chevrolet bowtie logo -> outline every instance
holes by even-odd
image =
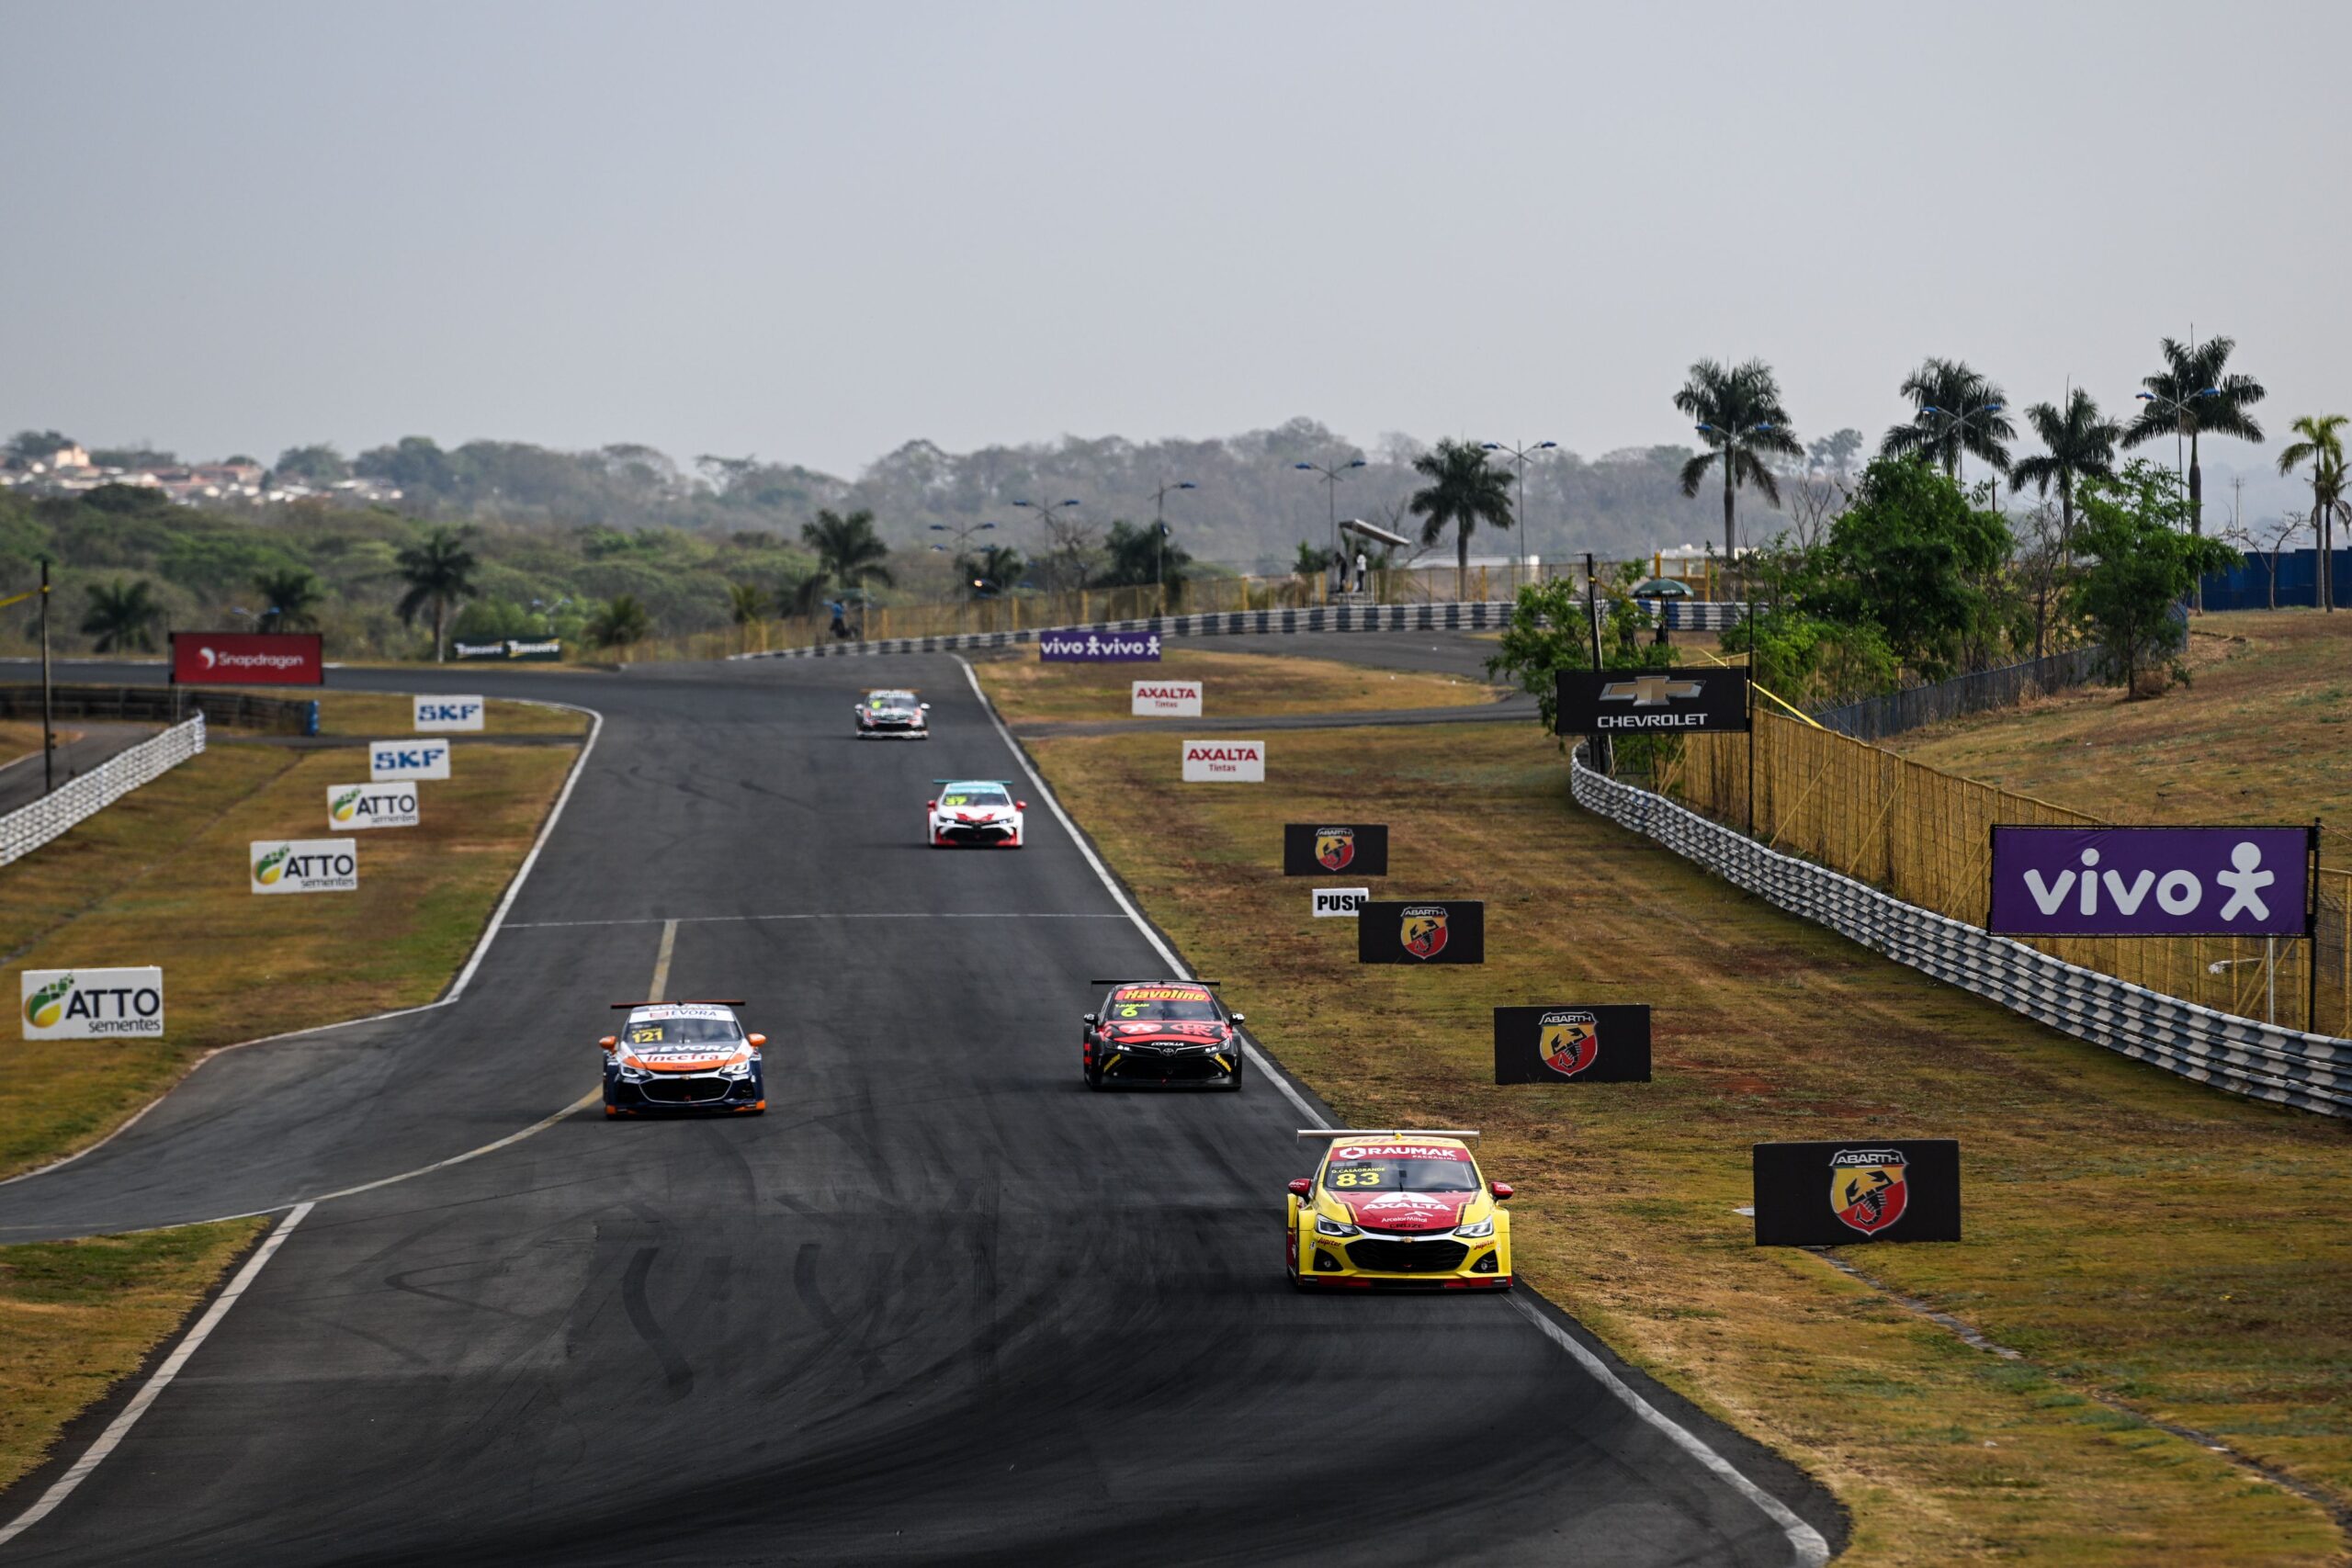
[[[1611,702],[1632,702],[1636,707],[1663,705],[1672,699],[1699,697],[1702,690],[1702,682],[1694,680],[1670,678],[1664,675],[1644,675],[1634,680],[1609,682],[1600,692],[1600,700]]]

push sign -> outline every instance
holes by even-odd
[[[1319,887],[1313,890],[1312,914],[1317,918],[1357,918],[1365,903],[1369,900],[1369,889],[1365,887]]]
[[[413,728],[419,732],[481,731],[484,728],[485,702],[481,696],[419,696],[413,698]]]
[[[451,777],[450,765],[451,744],[446,740],[378,740],[369,746],[370,782],[383,782],[405,780],[446,780]]]

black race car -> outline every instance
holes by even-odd
[[[1083,1014],[1082,1068],[1089,1088],[1099,1089],[1111,1083],[1240,1089],[1243,1079],[1242,1039],[1235,1027],[1245,1021],[1240,1013],[1228,1013],[1212,993],[1210,981],[1155,981],[1098,982],[1112,987],[1099,1011]]]

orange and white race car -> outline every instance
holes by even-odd
[[[1498,1202],[1513,1194],[1509,1184],[1487,1182],[1468,1145],[1476,1130],[1299,1130],[1301,1142],[1326,1145],[1316,1175],[1292,1180],[1287,1205],[1287,1266],[1293,1285],[1392,1289],[1510,1289],[1514,1282],[1510,1258],[1509,1214]]]
[[[618,1034],[603,1037],[605,1114],[610,1117],[696,1111],[763,1113],[766,1109],[763,1060],[763,1034],[745,1032],[729,1001],[616,1003],[628,1014]]]

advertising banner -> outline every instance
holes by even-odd
[[[1368,876],[1386,876],[1388,863],[1388,829],[1385,824],[1293,823],[1283,825],[1283,873],[1284,876],[1320,875],[1343,872]]]
[[[285,894],[354,891],[359,887],[356,844],[346,840],[260,840],[249,842],[250,890],[255,894]]]
[[[1263,741],[1252,739],[1203,739],[1182,741],[1182,781],[1187,782],[1265,782],[1265,750]]]
[[[450,778],[451,742],[435,739],[379,740],[369,744],[370,782],[410,780],[446,780]]]
[[[2310,931],[2309,860],[2312,829],[2305,827],[2223,828],[2185,827],[2081,828],[1995,825],[1991,831],[1990,932],[2020,936],[2303,936]]]
[[[318,634],[280,633],[174,632],[170,634],[173,684],[320,684],[323,682],[322,637]]]
[[[1562,734],[1743,732],[1750,728],[1748,671],[1743,668],[1679,668],[1666,671],[1560,671],[1555,672],[1556,732]]]
[[[1496,1007],[1493,1010],[1496,1084],[1651,1081],[1650,1007],[1644,1005]]]
[[[23,971],[21,977],[21,1036],[28,1041],[124,1037],[160,1037],[164,1032],[164,979],[160,966]]]
[[[326,791],[331,829],[339,831],[420,826],[421,820],[420,795],[413,785],[397,783],[330,785]]]
[[[1203,716],[1203,682],[1181,681],[1133,682],[1131,691],[1131,714],[1139,716]]]
[[[413,728],[419,732],[481,731],[485,728],[486,704],[481,696],[419,696],[413,698]]]
[[[1959,1144],[1951,1139],[1758,1144],[1753,1146],[1754,1234],[1756,1246],[1834,1246],[1866,1241],[1961,1241],[1961,1177]]]
[[[540,640],[508,639],[477,643],[453,640],[450,646],[450,658],[463,661],[498,660],[503,661],[560,661],[562,656],[561,640],[551,638]]]
[[[1315,918],[1357,918],[1363,907],[1369,899],[1369,888],[1313,888],[1312,913]]]
[[[1365,964],[1484,964],[1484,901],[1448,900],[1444,901],[1366,901],[1358,912],[1358,960]]]
[[[1105,633],[1079,628],[1039,632],[1037,644],[1041,661],[1088,662],[1114,662],[1159,661],[1161,657],[1160,638],[1157,633]]]

